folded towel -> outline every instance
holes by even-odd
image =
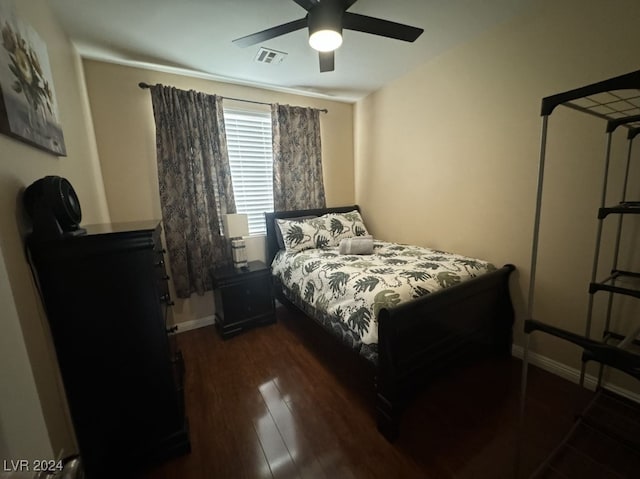
[[[342,239],[339,246],[339,253],[345,255],[365,255],[372,254],[374,242],[372,236],[357,236],[359,237],[354,237]]]

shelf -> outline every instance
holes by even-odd
[[[621,294],[637,298],[640,298],[640,284],[634,285],[636,287],[625,287],[613,284],[615,281],[629,279],[640,279],[640,273],[618,270],[613,270],[610,276],[603,281],[590,283],[589,290],[589,294],[593,294],[599,291],[606,291],[614,293]]]
[[[598,219],[603,219],[610,214],[640,214],[640,201],[625,201],[627,202],[622,202],[615,206],[611,207],[606,207],[598,209]]]
[[[594,403],[588,414],[584,415],[582,418],[585,423],[610,437],[620,444],[633,450],[636,454],[640,454],[640,405],[603,390]]]
[[[590,283],[589,292],[591,295],[599,291],[605,291],[620,294],[637,298],[640,298],[640,291],[635,289],[621,287],[607,284],[599,283]]]
[[[544,323],[533,319],[529,319],[525,321],[525,326],[524,330],[526,334],[536,331],[541,331],[551,335],[565,340],[582,347],[584,349],[582,358],[584,362],[592,360],[615,368],[628,374],[640,380],[640,355],[627,351],[601,341],[597,341],[585,337]]]
[[[614,340],[619,342],[625,339],[627,337],[625,336],[620,334],[612,331],[604,331],[603,336],[603,341],[607,343],[610,341],[608,340]],[[640,347],[640,340],[636,339],[631,342],[634,346],[639,347]]]
[[[567,478],[635,477],[640,466],[640,407],[639,405],[605,390],[599,390],[589,404],[577,418],[576,422],[560,444],[531,477],[540,478],[562,477]]]
[[[541,115],[549,116],[558,105],[563,105],[606,120],[618,120],[622,118],[628,118],[640,115],[640,70],[562,93],[543,98],[541,110]],[[637,121],[627,124],[627,128],[640,128],[640,117]]]

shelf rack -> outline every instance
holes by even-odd
[[[584,426],[595,427],[588,421],[590,409],[601,400],[602,394],[611,395],[601,389],[603,366],[610,366],[640,380],[640,355],[630,350],[639,345],[640,326],[626,335],[611,330],[611,323],[614,294],[620,294],[640,299],[640,272],[628,271],[619,268],[620,245],[623,229],[623,218],[627,215],[640,214],[640,201],[627,199],[633,143],[640,130],[640,70],[544,98],[541,105],[542,129],[531,261],[531,273],[524,330],[525,336],[522,377],[520,414],[524,418],[530,336],[534,332],[542,332],[566,340],[582,348],[582,367],[580,383],[584,383],[585,364],[590,360],[600,364],[597,392],[592,403],[578,419],[574,426],[559,446],[531,477],[541,477],[550,470],[553,476],[553,460],[570,448],[574,437]],[[533,315],[544,177],[549,117],[559,105],[606,120],[606,146],[601,200],[597,215],[598,221],[597,233],[589,291],[589,299],[584,336],[536,320]],[[613,133],[620,127],[627,129],[627,155],[622,197],[619,203],[608,206],[606,204]],[[618,219],[612,266],[607,278],[597,280],[604,221],[611,215],[617,215]],[[592,324],[595,294],[602,291],[609,293],[603,336],[600,340],[592,338]],[[627,449],[631,446],[632,455],[640,457],[640,443],[623,439],[620,447]],[[636,280],[636,287],[620,286],[621,281]],[[611,437],[610,427],[605,427],[607,439]],[[640,420],[636,432],[640,433]],[[640,418],[640,406],[636,417]],[[562,474],[567,477],[566,471]]]

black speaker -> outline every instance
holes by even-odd
[[[38,239],[43,240],[59,239],[65,237],[85,234],[86,230],[79,227],[82,217],[80,202],[70,182],[64,178],[57,176],[47,176],[36,181],[25,190],[23,200],[25,208],[33,223],[33,236]]]

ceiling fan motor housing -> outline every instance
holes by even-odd
[[[344,8],[341,2],[334,0],[327,0],[309,10],[307,17],[308,28],[310,36],[315,33],[322,30],[332,30],[342,35],[342,31]]]

